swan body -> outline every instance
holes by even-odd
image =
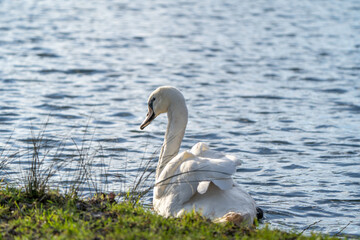
[[[193,146],[191,150],[178,153],[184,135],[188,117],[188,113],[184,98],[180,91],[173,87],[160,87],[151,94],[148,101],[148,113],[146,118],[140,127],[142,129],[149,125],[159,114],[167,112],[168,118],[168,124],[156,171],[156,175],[153,200],[153,205],[156,212],[165,217],[173,216],[178,217],[186,212],[190,212],[194,210],[202,213],[202,215],[217,222],[231,221],[238,225],[252,225],[257,213],[256,205],[251,196],[233,181],[232,176],[235,173],[236,167],[242,163],[232,156],[226,155],[212,150],[204,143],[200,142]]]

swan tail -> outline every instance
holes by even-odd
[[[226,153],[225,157],[233,161],[233,163],[234,161],[236,166],[241,166],[239,165],[243,164],[243,161],[239,159],[236,159],[238,158],[233,155],[227,154]]]

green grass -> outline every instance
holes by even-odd
[[[313,234],[309,236],[304,236],[297,233],[288,233],[277,230],[271,230],[267,227],[256,229],[243,229],[230,224],[216,224],[195,213],[191,213],[179,218],[164,218],[138,204],[126,200],[119,203],[115,201],[115,195],[98,195],[90,199],[80,199],[76,194],[62,195],[55,191],[49,192],[39,198],[18,189],[6,187],[0,187],[0,239],[127,239],[337,239],[329,236]]]

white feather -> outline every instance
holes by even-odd
[[[256,215],[256,204],[250,195],[236,184],[234,182],[232,176],[236,172],[236,167],[242,163],[231,155],[225,155],[216,151],[210,150],[209,146],[201,142],[193,146],[190,151],[186,151],[178,154],[179,149],[185,130],[187,122],[187,110],[183,96],[177,89],[170,87],[162,87],[153,92],[149,99],[160,98],[158,105],[154,101],[154,111],[168,112],[169,123],[160,157],[156,175],[156,183],[154,189],[154,196],[153,201],[154,209],[161,215],[166,216],[179,216],[185,212],[195,210],[201,212],[206,217],[213,219],[218,219],[230,212],[234,212],[244,217],[244,222],[251,225]]]

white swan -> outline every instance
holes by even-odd
[[[257,214],[257,210],[255,202],[251,196],[233,181],[232,176],[240,162],[233,157],[210,150],[206,144],[202,143],[198,143],[189,151],[178,153],[186,128],[188,117],[188,113],[184,98],[180,91],[173,87],[164,86],[159,88],[152,92],[148,100],[148,115],[140,127],[141,131],[147,126],[160,114],[167,112],[168,118],[168,124],[156,171],[156,181],[154,189],[153,206],[156,212],[164,217],[173,216],[177,217],[185,212],[189,212],[193,210],[201,212],[206,217],[218,222],[231,221],[238,225],[244,225],[251,226]]]

